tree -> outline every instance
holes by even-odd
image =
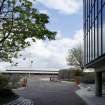
[[[84,68],[83,63],[83,52],[81,46],[76,46],[78,47],[73,48],[68,51],[68,55],[66,59],[67,60],[67,64],[78,68],[83,71]]]
[[[30,42],[26,40],[29,38],[33,41],[35,42],[36,39],[41,39],[43,40],[48,39],[50,40],[55,39],[56,32],[49,31],[46,27],[46,23],[47,25],[49,22],[49,17],[45,14],[41,13],[40,14],[38,10],[34,8],[33,3],[28,0],[0,0],[0,60],[3,61],[10,61],[12,57],[16,57],[17,53],[21,50],[28,46],[30,46]]]

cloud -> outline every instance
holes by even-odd
[[[43,70],[41,69],[48,70],[53,70],[66,68],[70,67],[66,64],[66,60],[65,58],[67,54],[68,50],[69,49],[70,49],[76,46],[81,43],[82,39],[83,39],[82,34],[83,36],[82,32],[83,34],[82,30],[78,30],[80,31],[76,31],[73,38],[65,38],[61,36],[63,36],[59,30],[57,36],[56,40],[51,41],[47,41],[37,40],[36,43],[32,43],[32,45],[24,50],[24,51],[21,52],[23,56],[24,57],[19,57],[19,58],[14,60],[14,62],[18,62],[19,63],[18,67],[27,68],[38,70]],[[29,61],[32,60],[34,61],[32,65],[30,65]],[[23,60],[23,58],[26,58],[26,60]]]
[[[39,10],[40,13],[49,14],[47,10]]]
[[[77,13],[81,8],[82,6],[82,0],[38,0],[36,1],[42,4],[51,9],[57,10],[59,12],[65,14],[71,14],[69,15]]]

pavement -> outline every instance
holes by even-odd
[[[86,103],[74,92],[76,91],[80,88],[73,83],[67,82],[50,82],[49,80],[45,79],[44,80],[42,79],[38,80],[32,79],[28,81],[28,86],[25,88],[15,90],[15,92],[21,97],[25,97],[23,98],[31,100],[33,101],[33,105],[86,105]]]
[[[84,87],[82,83],[80,86],[80,89],[76,91],[76,94],[82,98],[88,105],[105,105],[105,96],[99,97],[95,96],[95,90],[94,86],[96,85],[87,85]]]

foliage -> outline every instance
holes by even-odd
[[[8,87],[9,79],[7,77],[0,74],[0,90],[1,90]]]
[[[11,89],[7,88],[3,89],[1,89],[0,92],[0,105],[3,105],[12,101],[18,98],[18,96],[14,93],[13,93]]]
[[[79,70],[75,70],[75,76],[82,76],[82,72]]]
[[[88,84],[94,84],[95,82],[95,72],[89,72],[91,73],[87,72],[83,72],[83,75],[81,79],[81,82]]]
[[[56,32],[49,31],[46,27],[46,26],[49,22],[49,17],[45,14],[41,13],[40,14],[38,10],[33,7],[35,7],[30,0],[0,0],[0,59],[3,61],[10,61],[12,57],[16,57],[18,51],[19,51],[28,46],[30,46],[30,42],[26,40],[29,38],[33,41],[35,42],[36,39],[44,39],[42,40],[48,39],[50,40],[55,39]]]
[[[70,80],[71,76],[70,77],[71,73],[71,70],[67,70],[63,69],[65,70],[60,70],[59,73],[59,79],[68,80]]]
[[[8,104],[8,102],[13,100],[17,98],[18,97],[11,89],[8,84],[9,84],[10,80],[10,78],[9,77],[2,74],[0,74],[0,105],[2,105],[6,103],[7,102]]]
[[[81,46],[76,46],[78,47],[73,48],[68,51],[68,56],[66,57],[67,63],[68,65],[76,67],[82,70],[82,72],[84,68],[83,65],[83,52]]]
[[[11,89],[7,88],[3,88],[5,89],[1,89],[0,92],[0,98],[1,96],[4,97],[9,97],[13,95],[15,95],[15,93],[13,93]]]
[[[59,78],[60,79],[67,80],[74,81],[76,75],[77,76],[81,76],[82,74],[83,73],[79,70],[71,68],[72,69],[65,69],[59,70],[59,76],[58,74]]]

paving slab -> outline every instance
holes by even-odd
[[[79,90],[76,91],[76,94],[80,96],[88,105],[105,105],[105,96],[101,97],[99,97],[95,96],[95,89],[94,88],[90,88],[90,89],[87,87],[94,87],[92,86],[85,87],[81,85]]]
[[[22,89],[15,90],[16,93],[21,96],[25,98],[30,99],[33,101],[34,105],[86,105],[86,104],[79,96],[75,94],[75,91],[79,89],[80,88],[73,83],[67,82],[52,82],[45,80],[47,81],[43,80],[45,81],[41,80],[37,80],[33,79],[32,81],[31,79],[28,83],[28,86],[26,88]]]
[[[33,105],[33,102],[31,100],[23,98],[24,97],[19,97],[19,98],[13,101],[6,104],[3,105]]]

